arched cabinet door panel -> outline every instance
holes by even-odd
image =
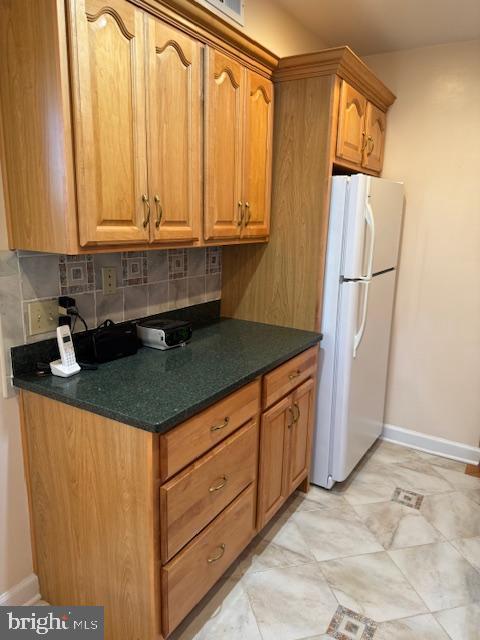
[[[72,74],[77,184],[78,216],[80,244],[145,242],[149,236],[146,142],[145,80],[145,45],[144,14],[125,0],[78,0],[69,4],[72,29]]]
[[[147,95],[149,172],[150,195],[152,204],[152,242],[178,242],[193,241],[199,238],[201,223],[201,194],[202,118],[201,65],[202,45],[190,37],[154,18],[147,17],[147,30],[148,72]]]
[[[242,237],[265,237],[269,235],[270,219],[273,119],[273,85],[270,81],[256,73],[249,70],[247,74],[245,152],[244,183],[245,212]]]
[[[204,212],[205,216],[204,229],[206,239],[219,238],[235,238],[240,236],[241,220],[243,213],[242,188],[243,164],[244,108],[245,77],[244,68],[234,60],[215,50],[210,48],[206,57],[205,86],[205,193]]]
[[[385,139],[386,123],[386,114],[368,101],[366,109],[366,123],[365,127],[366,135],[366,141],[365,145],[362,165],[368,169],[379,172],[382,170]]]
[[[360,165],[361,165],[363,156],[363,151],[365,144],[365,116],[367,101],[364,96],[346,82],[342,81],[340,92],[337,144],[336,154],[338,158]]]

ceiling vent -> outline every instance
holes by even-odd
[[[243,26],[245,25],[244,16],[244,12],[245,0],[199,0],[207,7],[216,9],[215,13],[220,13],[228,17]]]

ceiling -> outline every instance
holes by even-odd
[[[360,55],[366,55],[480,38],[480,0],[275,0],[302,24],[312,31],[328,46],[333,47],[348,44]]]

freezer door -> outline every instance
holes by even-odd
[[[379,178],[375,178],[361,174],[351,176],[348,186],[345,213],[345,229],[342,274],[347,279],[368,279],[373,274],[396,266],[398,261],[399,243],[403,210],[404,190],[403,184]]]
[[[398,262],[399,248],[404,202],[404,184],[377,178],[369,178],[369,191],[368,202],[373,216],[375,231],[374,230],[375,239],[372,270],[374,274],[396,266]]]
[[[373,278],[371,282],[344,282],[341,286],[335,372],[330,465],[332,478],[337,482],[345,480],[356,465],[382,432],[384,413],[387,372],[396,271],[389,271]],[[366,304],[364,331],[360,330]],[[361,335],[354,355],[355,337]]]

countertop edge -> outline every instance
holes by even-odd
[[[44,396],[57,401],[121,423],[153,433],[161,434],[166,432],[198,413],[259,377],[281,365],[301,353],[319,344],[322,338],[321,333],[305,342],[301,347],[297,347],[266,365],[254,371],[210,396],[203,401],[190,406],[187,410],[181,412],[159,423],[149,423],[141,420],[136,421],[120,413],[66,397],[62,397],[57,393],[36,386],[35,378],[19,376],[13,378],[13,385],[17,388]]]

